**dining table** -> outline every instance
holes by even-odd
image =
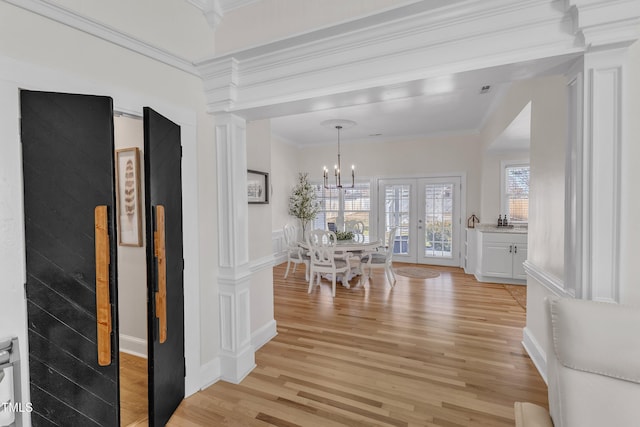
[[[354,277],[361,274],[360,261],[359,263],[360,256],[357,255],[373,251],[383,245],[382,240],[377,240],[370,242],[361,242],[350,239],[348,240],[336,240],[335,247],[335,253],[341,256],[348,253],[352,255],[351,259],[355,258],[359,259],[357,265],[352,266],[351,271],[346,280],[342,277],[338,277],[336,281],[340,281],[343,286],[350,289],[349,281]],[[309,247],[306,242],[298,242],[299,246],[308,251]],[[331,274],[326,274],[322,276],[326,279],[331,280]]]

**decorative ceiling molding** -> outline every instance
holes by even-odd
[[[574,18],[575,28],[576,33],[582,35],[586,47],[597,47],[612,44],[630,44],[637,40],[640,29],[640,0],[569,0],[570,10]]]
[[[201,10],[205,16],[211,28],[215,31],[225,14],[235,9],[246,6],[261,0],[186,0],[191,4]]]
[[[186,59],[169,52],[161,48],[152,45],[140,39],[122,32],[114,28],[81,15],[50,0],[3,0],[8,3],[57,22],[101,39],[183,71],[193,75],[200,76],[194,64]]]
[[[196,63],[204,82],[208,111],[214,113],[242,111],[352,91],[555,56],[583,53],[589,45],[636,40],[638,32],[630,29],[640,16],[636,0],[569,0],[569,5],[563,0],[497,0],[457,2],[437,9],[423,9],[426,2],[421,2],[259,46],[215,57]],[[234,68],[224,71],[232,63]]]
[[[365,20],[357,20],[250,49],[212,58],[196,64],[203,77],[209,112],[236,111],[263,106],[267,103],[278,104],[372,87],[392,84],[452,73],[580,51],[580,47],[576,47],[571,20],[564,11],[547,1],[517,0],[489,0],[480,2],[468,1],[422,12],[416,11],[416,5],[382,13]],[[219,97],[232,82],[225,80],[220,70],[230,58],[237,59],[236,98],[231,99]]]

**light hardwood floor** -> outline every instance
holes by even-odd
[[[148,416],[147,395],[148,391],[147,374],[147,359],[120,352],[120,393],[121,425],[126,427],[143,426],[148,424]]]
[[[183,401],[168,426],[353,426],[364,425],[419,426],[514,426],[513,401],[528,401],[546,406],[546,386],[520,344],[525,323],[525,311],[501,284],[480,284],[457,268],[437,268],[441,277],[423,280],[399,277],[394,289],[389,288],[382,271],[375,271],[371,282],[354,289],[338,287],[336,299],[331,298],[330,284],[325,281],[309,295],[301,268],[284,281],[284,264],[274,268],[275,317],[279,334],[256,353],[257,366],[240,385],[219,382]]]

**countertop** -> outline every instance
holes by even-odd
[[[489,224],[478,224],[474,229],[480,232],[504,233],[519,234],[527,234],[529,229],[525,226],[503,227],[497,227],[497,225]]]

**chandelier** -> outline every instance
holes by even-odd
[[[325,165],[323,168],[323,183],[325,189],[335,188],[339,189],[346,188],[354,188],[355,184],[355,166],[351,165],[351,174],[352,182],[350,186],[343,186],[341,180],[341,164],[340,141],[340,131],[342,130],[356,125],[355,122],[348,120],[326,120],[320,124],[326,127],[331,127],[337,129],[337,142],[338,146],[337,157],[337,164],[334,165],[334,171],[335,185],[331,186],[329,183],[329,170]]]

